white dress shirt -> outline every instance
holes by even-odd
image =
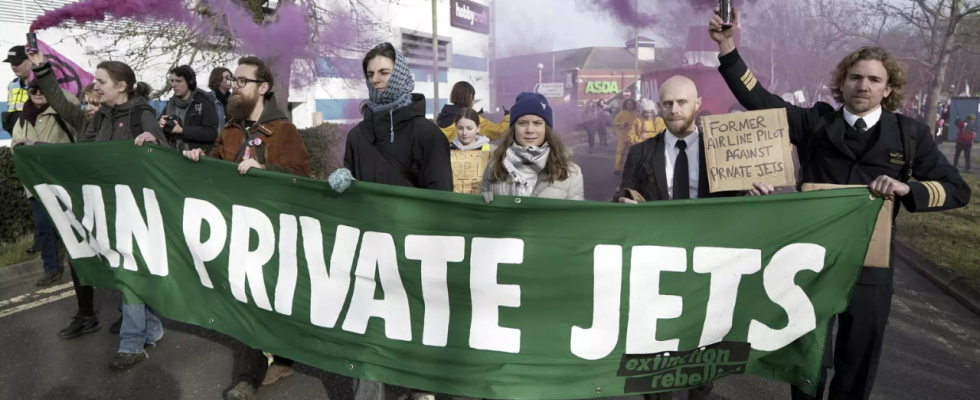
[[[686,152],[688,157],[689,185],[690,198],[694,199],[698,198],[699,179],[700,133],[698,129],[683,139],[687,144]],[[671,200],[674,198],[673,189],[674,166],[679,153],[676,143],[681,140],[668,130],[665,134],[666,154],[665,166],[668,194]]]
[[[876,109],[867,115],[863,117],[859,117],[849,112],[845,106],[844,109],[844,116],[845,120],[849,126],[854,127],[854,125],[859,118],[863,118],[867,126],[867,130],[870,131],[879,121],[881,117],[882,113],[882,109],[880,104]]]

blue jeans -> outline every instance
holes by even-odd
[[[123,322],[120,331],[121,342],[118,353],[138,354],[143,353],[145,345],[153,345],[162,338],[164,333],[161,321],[155,312],[148,306],[144,304],[123,304]]]
[[[56,272],[59,268],[59,261],[57,244],[58,238],[42,204],[33,197],[30,202],[32,210],[35,233],[35,239],[40,250],[43,262],[43,270],[46,274]]]

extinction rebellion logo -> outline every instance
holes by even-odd
[[[731,374],[744,374],[750,351],[750,344],[739,342],[722,342],[689,351],[678,351],[641,355],[624,354],[617,376],[626,377],[624,393],[647,393],[691,389]]]

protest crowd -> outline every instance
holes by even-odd
[[[840,60],[828,85],[840,109],[821,102],[806,108],[788,103],[758,82],[732,41],[739,22],[737,9],[730,29],[716,13],[709,22],[710,36],[720,47],[720,73],[728,87],[698,87],[693,80],[678,75],[662,83],[658,98],[625,101],[614,116],[603,102],[589,103],[580,114],[590,153],[597,146],[609,147],[609,135],[616,150],[614,173],[622,181],[610,200],[625,208],[643,202],[741,196],[774,196],[778,189],[762,181],[749,190],[711,192],[702,129],[695,122],[701,106],[700,91],[730,91],[746,110],[785,109],[791,143],[798,149],[801,165],[799,183],[862,185],[876,196],[896,201],[893,219],[902,205],[908,212],[929,212],[964,207],[971,192],[955,167],[964,153],[966,171],[970,169],[970,150],[977,127],[974,114],[957,123],[966,132],[952,165],[936,146],[937,136],[924,125],[896,112],[902,103],[906,72],[897,58],[883,48],[861,47]],[[146,103],[152,86],[138,81],[131,66],[119,61],[102,61],[94,71],[95,78],[80,100],[60,87],[42,51],[28,45],[11,48],[6,59],[18,77],[7,89],[17,105],[3,123],[13,134],[13,147],[66,143],[128,141],[139,147],[151,144],[182,153],[191,163],[210,158],[236,163],[240,175],[256,168],[299,177],[310,176],[310,154],[297,130],[273,95],[279,85],[265,59],[243,56],[233,68],[217,68],[205,77],[186,64],[172,69],[169,78],[173,94],[161,114]],[[458,82],[435,121],[426,118],[426,97],[413,91],[416,83],[400,50],[385,42],[365,53],[361,67],[370,98],[361,108],[362,119],[347,135],[342,167],[329,176],[329,188],[341,194],[357,181],[429,190],[454,191],[451,157],[455,152],[482,151],[489,156],[478,193],[487,204],[500,195],[584,201],[583,171],[573,160],[572,149],[555,130],[557,116],[544,95],[522,92],[508,108],[501,123],[490,121],[473,108],[475,90],[468,82]],[[822,399],[826,390],[831,399],[869,399],[873,390],[893,293],[892,269],[864,267],[845,311],[836,316],[836,336],[832,320],[816,395],[793,388],[792,399]],[[108,329],[119,336],[118,352],[107,363],[113,370],[127,370],[149,361],[147,349],[158,345],[166,335],[158,312],[146,304],[119,304],[120,316]],[[293,360],[250,348],[244,370],[226,393],[226,399],[261,399],[260,388],[292,375]],[[59,282],[65,272],[58,262],[58,235],[39,200],[31,199],[38,248],[45,271],[36,286],[47,287]],[[103,322],[94,310],[94,291],[71,272],[78,304],[76,315],[58,335],[65,340],[100,331]],[[383,400],[385,384],[354,379],[356,400]],[[689,399],[705,399],[712,390],[711,382],[688,391]],[[646,399],[668,399],[672,393],[647,394]]]

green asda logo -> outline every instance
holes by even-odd
[[[589,81],[585,90],[585,94],[614,94],[619,92],[618,84],[614,81]]]

